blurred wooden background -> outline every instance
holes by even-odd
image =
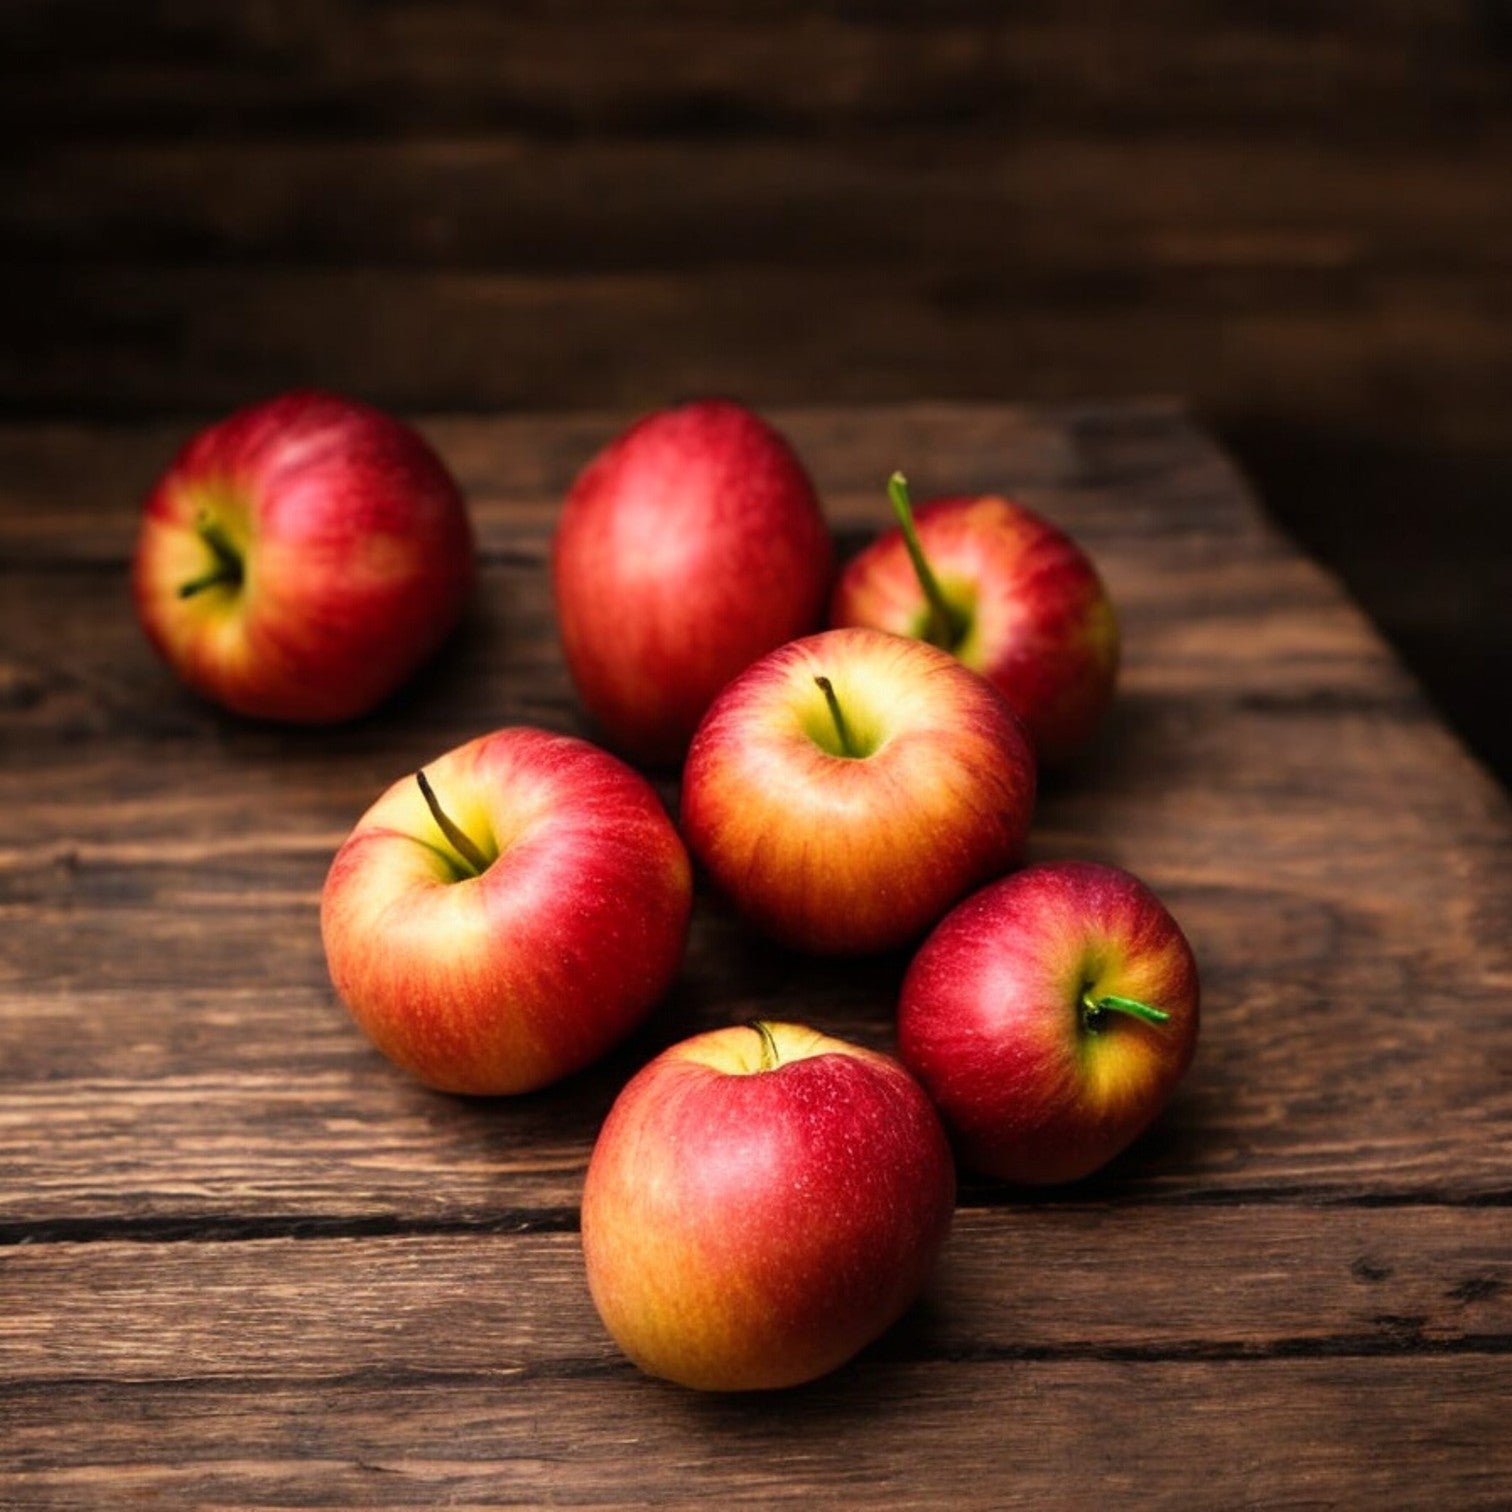
[[[1275,515],[1347,580],[1470,739],[1507,775],[1512,734],[1500,726],[1512,665],[1512,12],[1507,0],[1149,0],[1145,4],[746,0],[604,4],[578,0],[211,0],[6,0],[0,8],[0,111],[7,175],[0,211],[0,421],[203,416],[292,384],[319,383],[413,412],[645,405],[712,388],[762,402],[1185,394],[1249,467]]]

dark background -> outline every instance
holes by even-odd
[[[1512,736],[1502,723],[1512,656],[1512,3],[1474,3],[965,3],[497,3],[493,0],[264,0],[195,4],[9,0],[0,5],[0,125],[8,177],[0,209],[0,420],[199,418],[279,389],[317,382],[411,412],[653,405],[711,388],[761,404],[920,398],[1022,399],[1182,394],[1237,454],[1284,525],[1341,573],[1470,740],[1507,777]]]

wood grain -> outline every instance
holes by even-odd
[[[188,1506],[818,1503],[906,1506],[1417,1504],[1425,1484],[1448,1506],[1494,1506],[1509,1469],[1498,1413],[1508,1386],[1508,1313],[1512,819],[1504,796],[1444,731],[1359,612],[1261,517],[1222,455],[1171,407],[906,406],[783,411],[777,417],[814,465],[832,523],[849,550],[880,524],[879,476],[902,461],[924,491],[1009,487],[1082,537],[1103,566],[1126,623],[1126,674],[1119,707],[1097,752],[1043,789],[1032,854],[1101,857],[1134,867],[1165,896],[1191,935],[1204,973],[1204,1032],[1194,1071],[1157,1128],[1102,1176],[1066,1195],[1035,1195],[968,1180],[945,1262],[923,1306],[849,1370],[811,1389],[758,1403],[702,1401],[640,1379],[598,1330],[582,1281],[575,1208],[597,1124],[626,1076],[659,1046],[700,1026],[780,1012],[885,1048],[903,957],[815,964],[758,942],[716,900],[701,896],[681,983],[635,1041],[568,1085],[515,1101],[435,1097],[384,1064],[353,1030],[327,984],[316,924],[317,895],[333,847],[376,791],[444,746],[506,719],[583,729],[551,630],[545,571],[550,528],[570,477],[623,414],[424,421],[473,500],[485,562],[478,605],[419,686],[344,731],[288,733],[226,718],[187,696],[148,653],[124,591],[137,502],[183,427],[0,426],[0,1411],[0,1499],[7,1507]]]
[[[1511,389],[1512,27],[1492,0],[1394,0],[1386,6],[1166,0],[1140,5],[830,3],[489,4],[484,0],[230,0],[217,6],[18,0],[0,10],[0,111],[8,172],[0,218],[0,413],[33,417],[208,415],[267,391],[318,382],[412,409],[654,404],[709,386],[770,403],[1185,393],[1239,454],[1309,550],[1336,565],[1454,720],[1507,777],[1512,747],[1485,689],[1512,681],[1512,590],[1501,502],[1512,487],[1504,395]]]
[[[42,108],[76,131],[217,134],[255,129],[340,134],[530,129],[541,134],[798,134],[906,123],[1098,122],[1130,133],[1197,116],[1215,130],[1268,128],[1279,135],[1353,136],[1430,131],[1462,139],[1502,104],[1507,37],[1494,6],[1407,0],[1377,8],[1365,26],[1353,6],[1224,5],[1162,0],[1133,9],[1100,2],[1083,15],[1046,0],[1006,8],[980,0],[954,0],[927,13],[889,0],[813,5],[788,0],[593,4],[532,2],[499,7],[484,0],[402,0],[375,8],[328,0],[196,8],[149,0],[126,17],[106,0],[16,0],[3,12],[4,116],[25,126]],[[32,65],[38,57],[58,61],[56,77],[39,78]]]
[[[502,1370],[455,1379],[413,1366],[396,1376],[360,1370],[318,1382],[72,1383],[40,1386],[7,1401],[8,1498],[15,1507],[88,1508],[132,1498],[160,1507],[424,1506],[483,1507],[531,1505],[700,1508],[720,1504],[1079,1509],[1106,1502],[1176,1510],[1194,1505],[1420,1507],[1425,1487],[1457,1508],[1502,1508],[1511,1463],[1503,1429],[1506,1359],[1419,1355],[1399,1358],[1192,1362],[865,1362],[802,1391],[764,1400],[702,1398],[637,1378],[627,1364],[584,1375]]]
[[[225,6],[189,21],[175,6],[134,7],[129,28],[100,0],[9,8],[0,107],[18,120],[16,189],[0,212],[12,333],[0,361],[0,405],[16,412],[214,410],[294,379],[348,387],[390,404],[432,408],[651,403],[694,388],[736,389],[759,401],[1076,395],[1181,390],[1223,424],[1307,428],[1501,454],[1507,385],[1508,39],[1484,6],[1403,4],[1383,15],[1166,4],[1070,17],[1056,6],[955,6],[924,18],[899,7],[494,7],[474,2]]]
[[[1111,1208],[1078,1200],[1015,1204],[1007,1210],[961,1212],[923,1304],[870,1353],[889,1360],[1147,1359],[1393,1355],[1417,1347],[1473,1353],[1501,1349],[1512,1332],[1512,1258],[1506,1253],[1507,1220],[1499,1210],[1323,1208],[1271,1203],[1260,1225],[1255,1209]],[[436,1375],[614,1370],[620,1362],[589,1301],[577,1232],[501,1232],[503,1224],[462,1233],[161,1243],[72,1242],[15,1248],[0,1256],[8,1306],[0,1320],[0,1383],[308,1381],[362,1370],[400,1375],[416,1365]]]
[[[429,431],[474,496],[487,563],[476,618],[424,687],[352,729],[313,736],[257,729],[194,702],[154,663],[119,593],[134,487],[172,449],[169,432],[108,434],[98,450],[71,431],[10,435],[11,454],[52,490],[40,539],[13,495],[6,537],[27,542],[0,613],[13,697],[0,722],[13,738],[15,802],[0,805],[0,908],[12,934],[0,971],[0,1031],[10,1040],[0,1150],[33,1177],[0,1206],[10,1223],[176,1223],[249,1214],[272,1224],[335,1216],[480,1222],[502,1201],[529,1213],[573,1205],[597,1121],[633,1058],[691,1029],[805,1002],[832,1027],[887,1046],[901,958],[856,968],[812,965],[757,945],[719,908],[702,902],[682,988],[631,1053],[568,1092],[503,1106],[432,1099],[389,1070],[356,1038],[329,994],[314,912],[327,861],[356,815],[386,783],[486,724],[523,720],[583,731],[550,629],[545,563],[551,520],[573,471],[617,422],[583,416],[570,421],[435,421]],[[1075,531],[1101,561],[1125,616],[1128,650],[1123,700],[1101,751],[1042,795],[1033,854],[1100,856],[1135,868],[1172,901],[1198,945],[1218,1035],[1205,1050],[1206,1071],[1121,1176],[1122,1191],[1157,1198],[1280,1190],[1357,1198],[1370,1192],[1483,1199],[1506,1191],[1509,1027],[1497,1010],[1512,970],[1501,914],[1509,870],[1504,801],[1432,723],[1415,692],[1333,585],[1260,522],[1230,471],[1166,407],[1116,413],[911,409],[780,414],[805,453],[816,458],[830,516],[846,540],[861,540],[880,512],[870,484],[879,457],[920,455],[920,481],[1006,482]],[[1445,1036],[1444,1013],[1478,1022],[1475,1035]]]
[[[1504,165],[1508,143],[1494,132],[1465,142],[1450,161],[1435,144],[1319,142],[1305,155],[1284,141],[1257,140],[1246,153],[1246,174],[1235,180],[1231,141],[1164,132],[1113,142],[1103,135],[1001,134],[913,128],[818,140],[799,153],[786,141],[590,137],[566,141],[523,134],[330,141],[295,137],[98,142],[70,137],[33,145],[0,212],[0,232],[9,258],[306,265],[627,272],[736,263],[858,269],[922,262],[1039,284],[1095,290],[1182,274],[1190,281],[1238,272],[1297,298],[1311,284],[1338,290],[1369,269],[1435,270],[1473,278],[1501,268],[1512,227],[1512,197],[1488,192],[1486,180]]]
[[[769,268],[744,262],[702,268],[578,274],[355,268],[168,266],[156,263],[27,264],[6,278],[13,336],[0,351],[0,406],[15,415],[210,413],[303,382],[350,391],[395,408],[539,409],[568,404],[648,407],[692,392],[737,392],[754,403],[884,401],[912,391],[980,401],[1011,392],[1042,400],[1071,400],[1086,391],[1086,373],[1101,370],[1114,397],[1193,388],[1205,413],[1228,421],[1246,393],[1267,396],[1251,418],[1305,426],[1324,413],[1339,429],[1397,432],[1442,445],[1494,448],[1502,415],[1496,398],[1512,383],[1499,276],[1489,291],[1451,271],[1366,271],[1345,286],[1327,267],[1288,274],[1257,311],[1254,274],[1230,267],[1200,278],[1172,266],[1159,293],[1141,285],[976,278],[970,269]],[[47,324],[25,317],[28,308],[67,312]],[[1377,384],[1380,370],[1401,371],[1401,383]]]

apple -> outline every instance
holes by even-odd
[[[861,953],[893,947],[919,936],[968,890],[1006,870],[1018,856],[1029,826],[1035,790],[1035,762],[1019,720],[990,684],[934,645],[867,629],[827,631],[783,646],[749,668],[718,697],[696,733],[683,774],[681,822],[689,846],[715,882],[754,923],[785,943],[820,953]]]
[[[899,524],[856,557],[842,573],[830,605],[832,626],[863,625],[927,640],[946,649],[994,683],[1024,721],[1042,765],[1063,764],[1089,742],[1113,698],[1119,659],[1119,632],[1113,605],[1091,560],[1069,536],[1023,506],[997,496],[948,496],[922,506],[914,516],[903,476],[895,473],[888,486]]]
[[[756,1023],[707,1032],[674,1046],[644,1067],[624,1088],[605,1122],[590,1160],[582,1203],[582,1239],[591,1294],[610,1335],[641,1369],[687,1386],[726,1391],[793,1386],[840,1366],[897,1320],[918,1298],[950,1225],[955,1195],[954,1161],[937,1116],[918,1085],[889,1057],[793,1024]]]
[[[963,1164],[989,1176],[1022,1183],[1062,1183],[1086,1177],[1124,1150],[1160,1114],[1191,1062],[1199,1028],[1199,984],[1193,954],[1176,921],[1150,890],[1129,873],[1104,864],[1062,862],[1033,866],[988,886],[955,908],[930,935],[907,971],[901,994],[898,1025],[900,1053],[941,1111]]]
[[[554,536],[552,579],[566,663],[583,702],[612,745],[646,763],[671,764],[680,759],[702,714],[725,683],[764,653],[819,626],[833,574],[833,549],[808,475],[784,439],[757,415],[730,401],[706,399],[646,416],[590,461],[571,489]]]
[[[474,739],[390,787],[364,815],[336,855],[323,888],[320,925],[335,990],[372,1041],[391,1060],[437,1090],[475,1094],[517,1093],[539,1088],[587,1065],[631,1031],[669,987],[684,950],[691,904],[691,867],[685,850],[651,785],[618,759],[580,739],[517,726]]]
[[[335,723],[364,713],[396,689],[451,631],[461,614],[474,574],[472,534],[458,487],[424,439],[400,421],[355,401],[319,392],[294,392],[244,409],[202,431],[186,445],[147,499],[134,564],[133,585],[138,616],[153,646],[192,689],[234,711],[259,718],[305,723]]]

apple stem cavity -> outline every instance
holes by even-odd
[[[448,842],[454,849],[471,876],[479,876],[488,869],[489,862],[462,829],[453,822],[442,808],[423,770],[416,772],[416,779],[432,816]]]
[[[928,642],[952,653],[958,647],[969,626],[967,619],[949,600],[940,586],[926,557],[917,533],[907,480],[902,471],[894,471],[888,482],[888,493],[913,569],[930,608]]]
[[[177,591],[179,599],[187,599],[204,590],[217,585],[240,586],[244,576],[242,557],[230,539],[216,522],[202,515],[197,523],[198,533],[213,555],[214,563],[207,572],[180,585]]]
[[[1154,1025],[1164,1024],[1171,1018],[1168,1012],[1136,1000],[1112,994],[1093,999],[1089,991],[1083,993],[1081,1000],[1084,1027],[1095,1032],[1100,1029],[1107,1013],[1112,1012],[1122,1013]]]
[[[761,1038],[761,1071],[775,1070],[780,1062],[780,1053],[770,1029],[763,1020],[749,1020],[746,1025]]]
[[[841,755],[850,758],[858,758],[863,754],[854,742],[832,683],[827,676],[817,675],[813,679],[824,695],[834,725]]]

